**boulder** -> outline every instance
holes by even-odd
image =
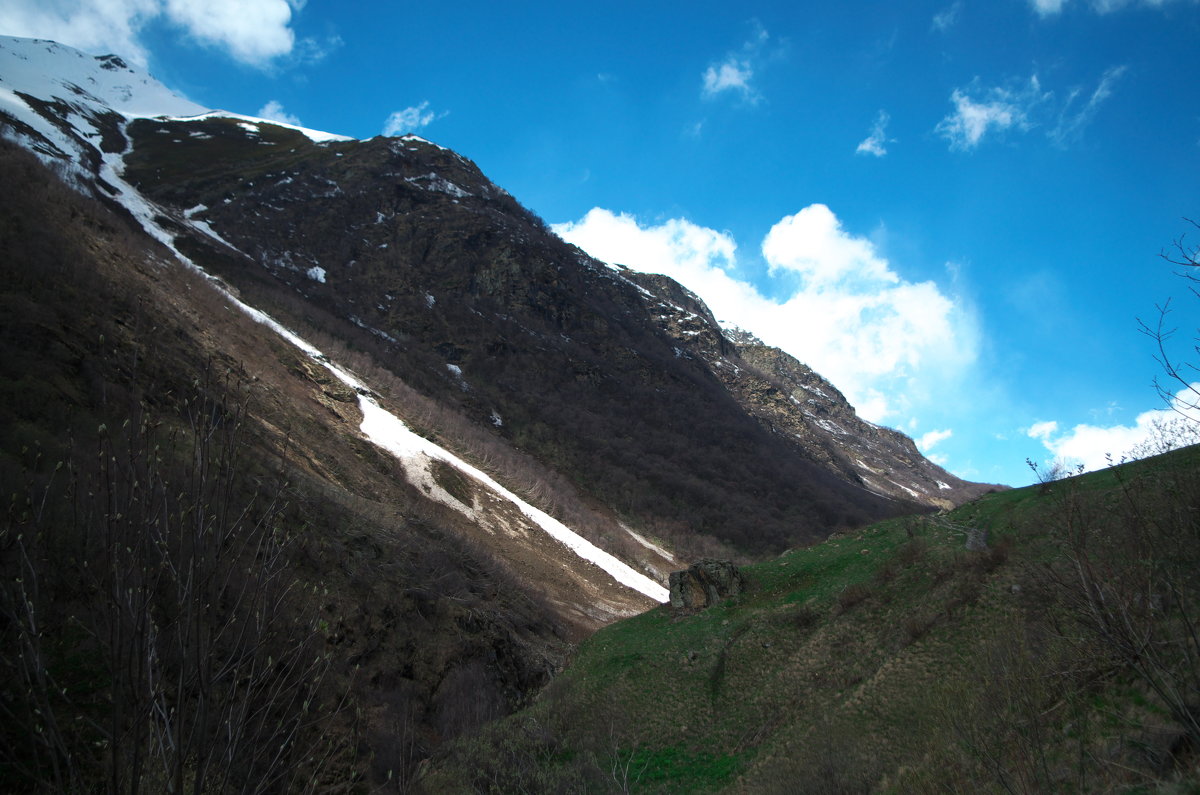
[[[669,577],[670,604],[674,610],[695,609],[703,609],[711,606],[726,597],[741,593],[744,588],[744,577],[731,561],[704,559],[684,570],[672,572]]]

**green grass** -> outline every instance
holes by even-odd
[[[1119,772],[1134,763],[1118,753],[1133,722],[1170,717],[1138,678],[1109,658],[1073,659],[1079,648],[1052,630],[1066,621],[1043,574],[1063,558],[1063,525],[1074,517],[1117,535],[1128,519],[1125,503],[1143,499],[1142,511],[1166,510],[1181,498],[1177,486],[1198,481],[1200,450],[1192,449],[1062,482],[991,494],[945,515],[888,520],[745,568],[747,591],[694,615],[676,616],[665,606],[606,627],[581,644],[571,664],[541,699],[513,721],[532,719],[556,727],[564,749],[588,749],[596,769],[607,771],[616,758],[641,771],[633,792],[715,792],[731,786],[755,791],[803,781],[809,789],[995,788],[1003,776],[1020,776],[1031,752],[1021,744],[1022,709],[1037,712],[1043,740],[1023,786],[1055,788],[1067,780],[1083,743],[1096,760],[1091,780],[1108,784],[1138,777]],[[963,546],[969,528],[986,529],[991,548],[973,553]],[[979,743],[1013,769],[990,767]],[[605,740],[618,730],[624,755]],[[581,791],[606,791],[595,783],[578,785]]]
[[[672,747],[657,749],[638,749],[633,753],[629,764],[630,778],[636,789],[663,789],[681,792],[705,792],[730,782],[743,767],[744,759],[738,755],[724,755],[690,751]]]

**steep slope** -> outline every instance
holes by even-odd
[[[189,219],[202,221],[247,258],[192,246],[191,255],[290,324],[307,323],[370,351],[377,362],[433,398],[458,405],[466,414],[565,474],[593,497],[658,535],[670,532],[673,544],[700,533],[747,552],[765,552],[902,509],[789,449],[746,413],[704,362],[677,356],[675,343],[651,321],[652,302],[632,282],[566,245],[460,156],[415,138],[322,145],[276,127],[215,120],[134,122],[129,128],[133,151],[125,158],[127,178],[144,194],[173,213],[183,232]],[[303,308],[286,306],[296,292],[308,299]]]
[[[303,651],[321,664],[323,685],[303,698],[322,714],[305,716],[297,752],[323,745],[332,756],[324,774],[343,781],[363,776],[363,768],[402,751],[409,756],[387,764],[405,771],[445,739],[519,705],[559,669],[572,641],[620,612],[635,612],[651,602],[623,588],[530,556],[521,571],[506,561],[504,547],[482,541],[483,528],[409,484],[400,463],[357,436],[356,396],[298,351],[231,306],[207,281],[187,269],[163,266],[170,254],[103,207],[72,192],[24,152],[0,146],[0,270],[0,300],[5,320],[0,337],[0,471],[11,505],[0,525],[0,704],[6,717],[0,754],[0,790],[86,791],[95,788],[105,758],[96,747],[117,754],[152,726],[147,682],[124,662],[138,659],[137,633],[112,643],[107,632],[139,620],[167,644],[147,671],[164,682],[180,681],[169,641],[181,608],[193,602],[185,580],[148,587],[138,575],[165,570],[112,556],[141,550],[157,524],[125,521],[142,515],[138,486],[162,485],[156,500],[220,488],[222,509],[205,497],[200,515],[248,517],[232,526],[254,538],[254,528],[274,527],[287,536],[274,553],[228,563],[269,572],[284,591],[270,622],[282,637],[258,644],[264,664]],[[256,616],[260,580],[250,580],[233,602],[203,604],[201,629],[215,634]],[[214,639],[208,660],[243,660],[250,647]],[[167,563],[180,564],[172,508],[153,511],[168,518]],[[229,582],[236,569],[200,567],[205,582]],[[147,613],[126,610],[124,595],[145,594]],[[112,774],[138,777],[122,755],[112,760]],[[472,491],[447,472],[440,479],[462,496]],[[281,675],[270,692],[298,695]],[[188,467],[195,454],[212,463],[201,471]],[[210,449],[214,433],[230,443]]]
[[[829,470],[875,493],[940,509],[948,509],[1000,487],[963,481],[921,455],[912,440],[903,433],[862,420],[837,388],[791,355],[765,344],[748,331],[722,329],[704,303],[690,291],[665,276],[624,271],[657,298],[653,311],[661,328],[674,338],[682,355],[693,356],[705,361],[739,403],[768,429]]]
[[[412,434],[370,394],[367,387],[304,340],[230,294],[225,298],[314,362],[306,370],[316,381],[341,381],[366,415],[359,424],[362,434],[403,461],[408,479],[425,489],[432,499],[461,511],[477,529],[495,536],[495,547],[514,547],[503,556],[550,572],[563,568],[559,558],[569,549],[576,553],[565,568],[569,578],[531,574],[531,581],[561,582],[561,608],[585,625],[647,604],[624,592],[623,585],[661,601],[666,590],[591,545],[451,453]],[[113,208],[133,215],[139,225],[192,268],[196,265],[176,247],[170,221],[158,214],[162,211],[136,194],[124,180],[118,151],[126,144],[123,119],[107,104],[114,93],[126,116],[137,118],[145,105],[127,95],[148,85],[157,86],[146,102],[153,104],[165,90],[112,57],[89,59],[74,51],[49,42],[10,39],[0,62],[0,75],[22,88],[46,93],[52,99],[43,101],[20,89],[13,95],[22,101],[8,116],[17,136],[38,153],[74,166],[65,172],[75,179],[101,187],[100,198],[116,197]],[[206,223],[191,220],[190,214],[179,219],[194,234],[222,247],[227,255],[244,257],[218,237]],[[203,114],[191,117],[194,124],[206,122],[255,130],[255,122],[223,114]],[[346,139],[291,127],[279,129],[287,134],[322,143]],[[466,476],[453,495],[439,483],[438,472],[453,480]],[[91,60],[97,78],[88,81],[80,59]],[[475,505],[473,489],[477,485],[491,498]],[[59,78],[53,68],[66,58],[68,79]],[[195,106],[177,100],[168,106],[178,110],[198,110]],[[564,545],[544,544],[543,532]],[[81,89],[74,80],[84,83],[101,95]],[[324,379],[313,375],[314,369],[329,371]],[[91,145],[94,140],[102,142],[100,151]],[[584,584],[598,578],[604,585]],[[657,556],[643,553],[643,558],[653,561]]]
[[[813,379],[788,364],[776,373],[710,323],[699,331],[712,355],[691,351],[663,314],[663,295],[676,295],[678,284],[646,285],[569,247],[463,157],[415,137],[361,141],[196,107],[113,56],[94,58],[50,42],[0,38],[0,135],[37,154],[73,191],[7,147],[0,240],[5,256],[3,479],[31,505],[62,505],[91,492],[55,478],[57,461],[73,473],[87,445],[104,445],[108,428],[129,429],[117,444],[129,472],[155,448],[140,429],[168,428],[183,472],[188,440],[208,439],[213,428],[238,428],[229,448],[251,464],[229,481],[235,499],[287,507],[247,510],[255,528],[288,527],[295,538],[280,561],[290,596],[279,602],[334,671],[320,704],[341,688],[362,717],[355,729],[336,711],[311,725],[343,741],[344,764],[370,758],[374,777],[411,772],[440,743],[518,706],[552,677],[575,639],[663,600],[666,572],[705,552],[754,557],[934,503],[920,487],[899,492],[863,475],[867,465],[911,486],[923,465],[902,443],[846,445],[803,411],[781,415],[773,405]],[[7,575],[4,630],[26,672],[45,667],[79,685],[105,678],[77,659],[106,660],[70,627],[112,617],[73,581],[71,542],[100,543],[86,521],[60,537],[39,511],[11,512],[0,549]],[[10,695],[31,717],[56,711],[69,721],[117,709],[116,694],[80,700],[13,674]],[[40,577],[57,659],[43,660],[34,627],[20,611],[23,565]],[[19,742],[25,723],[14,719],[11,767],[56,765],[64,745]],[[868,431],[843,403],[825,405],[852,434]],[[47,542],[45,555],[23,558],[26,536]],[[70,742],[112,742],[85,731]],[[126,491],[144,480],[130,477],[116,481]],[[91,593],[121,592],[104,580]]]
[[[415,137],[361,142],[220,113],[196,114],[185,119],[143,118],[142,103],[125,100],[124,120],[105,107],[123,89],[95,80],[98,95],[74,90],[85,77],[73,74],[75,82],[43,79],[37,89],[56,98],[32,103],[37,116],[16,121],[32,144],[62,154],[71,144],[86,154],[102,185],[118,182],[101,176],[100,159],[141,195],[122,199],[169,243],[243,292],[249,301],[292,326],[349,341],[424,395],[459,407],[467,416],[564,474],[591,497],[653,534],[698,553],[721,544],[750,553],[771,551],[919,504],[939,506],[970,493],[942,471],[911,478],[916,468],[935,469],[893,436],[846,451],[861,434],[885,435],[861,422],[846,431],[812,410],[790,411],[790,433],[779,433],[771,391],[779,376],[747,382],[739,363],[723,370],[720,355],[686,357],[658,313],[664,302],[623,274],[591,260],[548,233],[542,224],[462,157]],[[730,345],[713,323],[717,351]],[[28,67],[17,76],[34,83]],[[97,138],[104,152],[87,148]]]

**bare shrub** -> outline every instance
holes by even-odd
[[[761,777],[762,791],[769,793],[812,793],[816,795],[849,795],[873,791],[883,775],[884,765],[876,753],[875,747],[863,737],[860,729],[826,715],[815,716],[812,729],[799,749],[789,758],[774,761],[765,766]]]
[[[921,537],[910,537],[910,539],[900,546],[895,554],[895,561],[902,566],[909,566],[925,559],[928,553],[929,546],[927,541]]]
[[[865,583],[854,583],[844,587],[837,595],[836,600],[839,611],[843,613],[847,612],[871,597],[874,591],[872,587]]]
[[[202,396],[187,402],[186,427],[173,432],[143,417],[112,430],[102,427],[93,455],[78,452],[58,466],[50,482],[33,480],[22,504],[14,504],[0,529],[0,558],[5,574],[0,590],[5,690],[0,706],[7,727],[0,760],[25,785],[58,790],[264,791],[309,789],[332,746],[319,729],[339,708],[325,700],[322,684],[329,660],[313,642],[314,624],[292,610],[295,583],[288,572],[289,530],[280,523],[282,484],[245,482],[255,476],[241,456],[242,407],[228,407]]]
[[[787,614],[787,623],[796,629],[804,631],[811,628],[817,624],[821,618],[821,614],[815,607],[807,603],[798,607]]]
[[[978,672],[977,681],[964,680],[960,685],[961,692],[944,705],[944,722],[950,726],[961,747],[989,777],[1006,792],[1046,792],[1059,790],[1062,783],[1051,770],[1052,725],[1047,718],[1048,710],[1061,695],[1053,677],[1054,661],[1046,658],[1046,650],[1031,647],[1021,623],[1015,622],[988,639],[974,665]]]
[[[901,646],[909,646],[926,635],[936,624],[939,618],[936,613],[924,612],[919,612],[905,616],[901,623]]]
[[[1119,481],[1120,500],[1117,505],[1097,506],[1080,493],[1069,493],[1062,496],[1058,512],[1062,558],[1059,565],[1045,570],[1075,628],[1083,630],[1082,639],[1125,666],[1140,678],[1196,747],[1200,747],[1200,631],[1200,539],[1195,513],[1200,503],[1200,475],[1189,469],[1174,468],[1131,475],[1119,469],[1112,470]]]

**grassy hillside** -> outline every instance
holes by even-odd
[[[1198,789],[1197,726],[1200,704],[1196,611],[1200,605],[1197,507],[1200,496],[1200,449],[1192,449],[1056,483],[989,495],[946,515],[892,520],[747,568],[748,592],[695,615],[674,615],[667,606],[609,626],[584,643],[570,666],[533,706],[457,747],[425,781],[430,791],[838,792],[879,791],[1154,791],[1173,782],[1189,792]],[[968,549],[967,541],[985,538],[987,547]]]

